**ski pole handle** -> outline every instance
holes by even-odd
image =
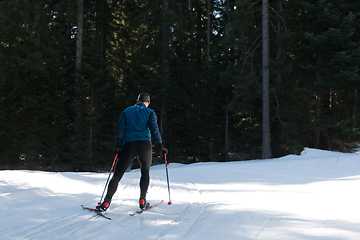
[[[118,153],[117,155],[116,153],[115,158],[114,160],[110,171],[112,171],[118,156]]]

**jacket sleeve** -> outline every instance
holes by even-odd
[[[123,142],[123,137],[126,125],[125,119],[125,115],[123,111],[120,116],[117,124],[116,137],[116,142],[124,143]]]
[[[154,111],[151,111],[149,119],[149,128],[151,132],[153,138],[156,144],[159,144],[157,143],[162,142],[161,134],[160,133],[157,122],[157,117]]]

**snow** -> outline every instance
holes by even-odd
[[[81,204],[93,208],[99,200],[108,177],[108,173],[79,173],[65,172],[59,173],[35,171],[0,171],[0,199],[3,209],[0,220],[0,240],[12,239],[137,239],[184,239],[188,240],[249,239],[316,239],[325,240],[360,239],[360,161],[360,156],[356,153],[344,153],[305,148],[301,155],[290,155],[276,159],[218,163],[199,163],[187,165],[172,163],[168,164],[172,205],[168,205],[169,198],[164,164],[151,167],[151,182],[148,195],[148,202],[155,204],[164,199],[164,203],[140,215],[128,216],[138,209],[139,185],[140,171],[136,170],[125,173],[109,209],[105,214],[113,220],[109,221],[81,208]]]

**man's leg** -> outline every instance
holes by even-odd
[[[137,142],[137,153],[139,157],[140,165],[141,169],[140,188],[140,198],[144,198],[145,200],[150,180],[149,172],[152,162],[152,146],[151,142],[143,141],[140,142]]]
[[[121,179],[135,157],[136,155],[136,148],[134,142],[126,142],[123,146],[117,161],[114,174],[111,179],[108,186],[108,189],[106,197],[107,199],[111,200],[116,191],[118,187],[118,184]]]

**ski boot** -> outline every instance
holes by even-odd
[[[100,205],[96,206],[96,210],[100,212],[104,212],[109,208],[111,201],[111,200],[105,197],[104,202]]]
[[[148,208],[150,205],[151,204],[146,201],[146,198],[140,198],[139,201],[140,210],[141,208],[142,210]]]

